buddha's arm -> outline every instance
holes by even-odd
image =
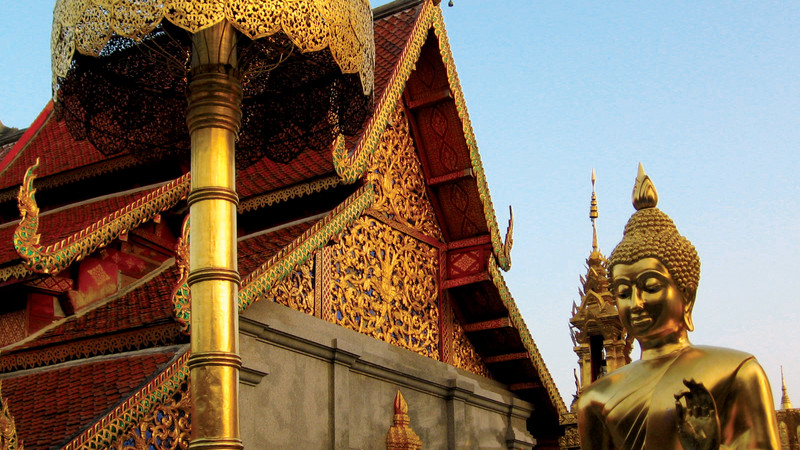
[[[738,368],[724,406],[718,404],[721,427],[721,448],[740,449],[780,449],[776,416],[773,406],[773,400],[768,380],[762,368],[754,358],[749,358]]]
[[[585,398],[579,399],[577,415],[579,432],[582,450],[603,450],[614,449],[613,444],[610,436],[598,409],[591,401]]]

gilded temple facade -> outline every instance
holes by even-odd
[[[263,159],[238,170],[237,243],[241,284],[238,293],[240,357],[240,427],[243,444],[250,448],[557,448],[565,406],[501,273],[510,268],[511,222],[504,235],[499,228],[450,50],[438,1],[400,0],[375,9],[375,98],[372,113],[356,137],[339,139],[330,147],[308,149],[286,164]],[[187,159],[178,157],[156,162],[126,153],[103,155],[87,140],[75,139],[50,103],[28,129],[0,148],[0,294],[5,300],[0,316],[0,393],[9,448],[185,448],[192,429],[192,406],[189,339],[192,329],[188,267],[191,240],[187,200],[191,181]]]

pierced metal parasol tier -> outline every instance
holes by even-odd
[[[183,0],[59,0],[55,7],[51,39],[53,88],[56,111],[76,139],[87,139],[106,155],[128,152],[145,159],[188,154],[189,136],[184,124],[187,84],[191,73],[192,34],[226,22],[237,30],[235,61],[223,61],[234,68],[242,86],[242,118],[237,140],[237,165],[243,167],[263,157],[286,163],[304,149],[326,149],[338,134],[355,135],[372,106],[374,51],[371,10],[366,0]]]
[[[188,283],[191,290],[191,354],[189,358],[192,404],[192,449],[243,449],[239,433],[238,394],[239,375],[238,288],[241,281],[237,266],[236,164],[245,165],[265,157],[284,163],[306,148],[326,149],[338,133],[355,134],[372,105],[374,46],[371,9],[367,0],[58,0],[55,7],[52,39],[54,95],[57,112],[77,139],[86,138],[105,154],[128,152],[144,159],[191,153],[190,230]]]

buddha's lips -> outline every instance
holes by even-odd
[[[630,320],[632,327],[637,328],[641,328],[646,326],[650,324],[653,320],[650,316],[645,313],[640,313],[642,314],[631,315]]]

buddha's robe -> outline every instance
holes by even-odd
[[[625,366],[594,382],[581,395],[578,401],[578,422],[582,449],[682,449],[678,434],[678,419],[674,395],[686,391],[683,379],[692,379],[703,384],[710,392],[716,402],[721,428],[721,448],[749,449],[779,449],[779,444],[776,418],[768,380],[761,367],[752,355],[729,349],[701,346],[689,346],[673,353],[649,360],[640,360]]]

